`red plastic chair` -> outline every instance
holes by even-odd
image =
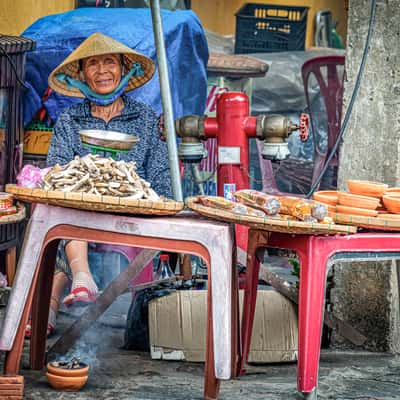
[[[314,183],[324,167],[327,156],[331,151],[337,138],[341,124],[344,74],[345,56],[324,56],[311,59],[305,62],[302,67],[302,76],[304,88],[310,119],[314,143],[314,165],[312,183]],[[325,152],[318,146],[317,127],[316,123],[317,117],[313,109],[310,97],[310,78],[314,75],[319,87],[321,96],[325,106],[327,115],[327,147]],[[338,158],[336,153],[331,162],[331,166],[335,167],[338,163]]]
[[[400,233],[387,233],[383,232],[363,233],[340,236],[321,236],[274,233],[258,230],[250,229],[249,234],[247,266],[248,277],[245,290],[242,323],[242,341],[243,357],[239,363],[239,371],[244,374],[244,366],[247,361],[250,347],[257,293],[258,276],[260,263],[256,256],[256,252],[260,248],[270,247],[294,250],[298,254],[300,261],[299,311],[298,316],[299,323],[298,338],[298,366],[297,383],[298,391],[307,399],[316,399],[317,395],[318,373],[325,292],[326,275],[330,260],[334,257],[335,262],[348,260],[348,255],[351,254],[353,259],[364,260],[378,260],[400,258]]]

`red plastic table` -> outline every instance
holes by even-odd
[[[0,332],[0,349],[6,352],[4,370],[5,374],[18,374],[24,339],[24,332],[31,308],[33,319],[31,346],[31,366],[35,369],[41,369],[44,363],[46,331],[52,281],[57,247],[60,239],[76,239],[99,243],[106,243],[162,250],[180,253],[193,254],[203,258],[208,266],[208,312],[204,399],[214,399],[218,397],[220,379],[229,379],[237,374],[238,350],[239,352],[236,262],[233,258],[235,243],[231,224],[207,220],[190,213],[185,213],[181,216],[169,217],[141,217],[91,212],[39,204],[35,208],[26,231],[24,243],[15,281],[7,308],[4,322]]]
[[[247,268],[247,275],[242,323],[242,339],[243,357],[240,362],[239,371],[244,374],[244,365],[248,358],[252,331],[257,293],[258,276],[260,263],[256,255],[258,249],[267,247],[287,249],[296,251],[300,260],[300,273],[299,306],[298,316],[299,320],[298,341],[298,367],[297,382],[298,392],[302,393],[304,398],[313,399],[317,398],[318,372],[325,293],[326,276],[328,267],[334,262],[343,261],[349,261],[350,257],[358,261],[371,260],[375,261],[396,258],[400,258],[400,233],[375,232],[371,233],[360,233],[342,236],[319,236],[276,233],[251,229],[249,233]]]

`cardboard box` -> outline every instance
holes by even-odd
[[[185,360],[193,362],[205,362],[206,311],[207,291],[178,291],[170,295],[153,300],[149,304],[149,325],[151,356],[153,359],[176,360]],[[289,362],[297,360],[297,333],[298,329],[297,312],[297,306],[275,291],[269,290],[258,291],[257,302],[249,362],[260,363]],[[240,292],[240,306],[243,299],[243,293]]]

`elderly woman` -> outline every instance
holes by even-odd
[[[150,107],[125,95],[125,93],[146,83],[154,74],[154,64],[149,58],[102,34],[96,33],[87,38],[75,51],[49,75],[49,84],[52,89],[64,95],[85,98],[83,102],[69,107],[59,116],[55,125],[46,163],[51,166],[57,163],[61,165],[70,162],[76,155],[83,156],[89,153],[90,149],[84,146],[80,139],[79,131],[85,129],[95,129],[117,131],[137,136],[140,141],[126,154],[117,154],[117,159],[136,162],[138,174],[150,183],[153,189],[160,195],[171,197],[171,189],[166,142],[161,141],[158,134],[157,117]],[[58,252],[51,299],[48,329],[48,335],[54,331],[59,301],[68,282],[72,281],[70,294],[63,300],[66,305],[78,303],[89,303],[95,300],[98,289],[90,271],[88,261],[88,243],[74,240],[61,242]],[[28,337],[30,327],[26,329]]]

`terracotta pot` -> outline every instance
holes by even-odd
[[[87,364],[80,362],[79,364],[80,368],[74,369],[68,369],[54,366],[52,361],[47,364],[47,371],[51,374],[59,376],[73,377],[82,376],[86,376],[88,375],[89,367]]]
[[[313,199],[324,204],[327,204],[335,207],[338,201],[338,192],[336,191],[318,191],[313,194]]]
[[[387,209],[388,210],[393,213],[400,213],[400,193],[399,195],[393,194],[389,195],[384,195],[383,198],[383,202],[385,206]]]
[[[58,390],[73,391],[79,391],[86,383],[88,379],[88,376],[62,376],[54,375],[48,372],[47,371],[46,375],[48,382],[53,388]]]
[[[380,205],[379,198],[370,197],[366,196],[352,194],[344,192],[338,192],[338,202],[340,205],[359,208],[360,209],[367,209],[374,210]]]
[[[344,214],[360,216],[365,216],[374,217],[378,216],[378,212],[375,210],[361,208],[345,206],[343,205],[337,205],[336,208],[337,213]]]
[[[351,194],[355,194],[374,197],[380,197],[384,194],[388,187],[388,185],[383,183],[377,182],[358,180],[348,180],[348,188]]]

